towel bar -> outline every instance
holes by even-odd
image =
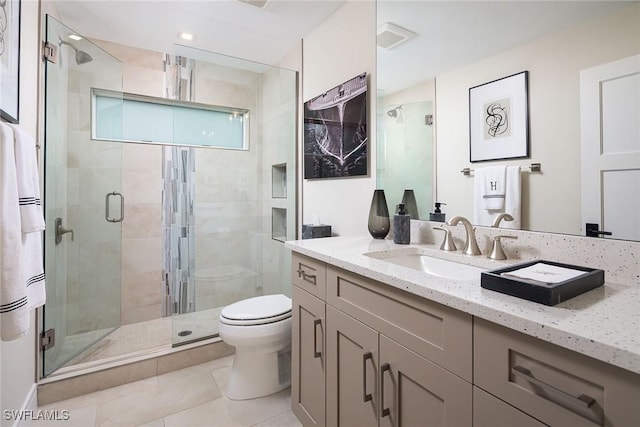
[[[528,166],[522,166],[524,167],[522,168],[529,169],[531,173],[541,172],[541,163],[532,163]],[[465,168],[460,171],[463,175],[467,176],[470,176],[474,169],[467,168]]]

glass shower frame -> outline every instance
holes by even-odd
[[[58,49],[60,63],[46,65],[45,92],[45,182],[47,229],[45,252],[49,295],[43,318],[43,329],[56,328],[56,346],[43,352],[43,375],[47,376],[62,366],[65,372],[74,372],[73,364],[116,336],[133,322],[131,314],[125,312],[135,298],[125,286],[139,286],[144,280],[160,290],[164,287],[160,275],[150,271],[125,272],[134,263],[149,258],[143,247],[132,245],[126,239],[141,238],[143,220],[130,225],[136,211],[136,195],[131,196],[130,172],[141,173],[136,164],[153,163],[159,177],[162,169],[161,154],[166,145],[117,141],[98,141],[91,138],[91,90],[102,89],[121,94],[126,66],[100,48],[84,39]],[[194,147],[196,168],[206,174],[196,177],[195,222],[196,238],[193,312],[172,315],[169,348],[217,336],[217,319],[221,308],[240,299],[266,294],[283,293],[290,296],[290,257],[281,240],[296,239],[297,229],[296,151],[298,107],[298,76],[296,71],[251,62],[203,51],[176,46],[174,54],[194,56],[198,77],[194,103],[242,109],[244,104],[215,100],[219,92],[203,90],[227,85],[250,99],[246,122],[250,137],[249,150],[220,149]],[[56,45],[74,32],[47,15],[46,23],[48,38]],[[65,234],[60,245],[55,245],[55,226],[52,222],[58,216],[65,227],[74,229],[74,242]],[[125,222],[113,222],[106,219],[118,215],[121,199],[115,194],[124,194],[127,204]],[[106,310],[104,320],[84,316],[81,330],[71,320],[88,311],[98,314]],[[160,195],[148,196],[148,187],[133,183],[134,190],[142,195],[141,206]],[[77,65],[74,60],[78,49],[89,53],[94,61]],[[276,241],[272,234],[273,211],[279,212],[277,220],[282,229]],[[240,83],[249,82],[255,93],[244,93]],[[276,180],[282,189],[275,196],[271,190]],[[103,71],[113,83],[100,82]],[[157,262],[161,267],[163,254],[159,254]],[[150,347],[135,354],[159,349]],[[215,177],[209,172],[226,171]],[[90,345],[105,337],[96,347]],[[230,91],[231,100],[239,95]],[[75,342],[71,350],[64,347]]]
[[[55,330],[55,345],[45,350],[42,359],[44,376],[48,375],[120,326],[121,222],[108,220],[119,217],[122,201],[111,196],[122,192],[121,174],[122,156],[121,143],[90,141],[90,87],[99,87],[122,92],[122,63],[86,39],[74,40],[68,36],[78,34],[47,14],[45,23],[47,43],[57,50],[56,62],[46,61],[45,73],[45,195],[44,199],[46,224],[45,241],[45,272],[47,279],[47,302],[43,310],[43,331]],[[60,235],[60,227],[71,229],[72,233]]]

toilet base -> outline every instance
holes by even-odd
[[[261,353],[254,351],[243,351],[237,347],[229,380],[226,390],[226,397],[232,400],[246,400],[264,396],[278,392],[289,387],[291,379],[290,374],[291,355],[290,346],[278,352]]]

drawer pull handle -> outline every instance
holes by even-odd
[[[321,357],[322,353],[321,351],[318,351],[317,340],[317,334],[318,326],[321,325],[322,321],[321,319],[315,319],[314,322],[314,338],[313,336],[314,342],[314,358],[318,358]]]
[[[364,403],[368,402],[372,400],[372,395],[371,393],[367,393],[367,378],[366,361],[373,358],[372,352],[367,352],[363,354],[363,401]]]
[[[383,418],[389,415],[390,415],[390,409],[387,407],[385,407],[385,398],[384,391],[385,389],[384,384],[385,372],[390,371],[391,368],[389,363],[384,363],[381,367],[381,417]]]
[[[298,277],[304,279],[302,280],[308,281],[314,284],[315,286],[316,280],[316,275],[314,274],[308,274],[302,269],[298,269],[297,272],[298,273]]]
[[[527,381],[543,389],[549,389],[574,401],[579,405],[585,409],[589,409],[597,402],[594,398],[587,395],[583,394],[577,397],[570,394],[550,385],[543,382],[535,378],[532,374],[530,370],[522,366],[518,365],[512,368],[515,374],[523,376]]]

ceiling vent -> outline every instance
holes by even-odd
[[[380,25],[377,31],[377,46],[386,49],[391,49],[408,40],[415,37],[418,34],[394,24],[388,22]]]
[[[242,3],[259,8],[264,8],[268,2],[270,0],[236,0]]]

